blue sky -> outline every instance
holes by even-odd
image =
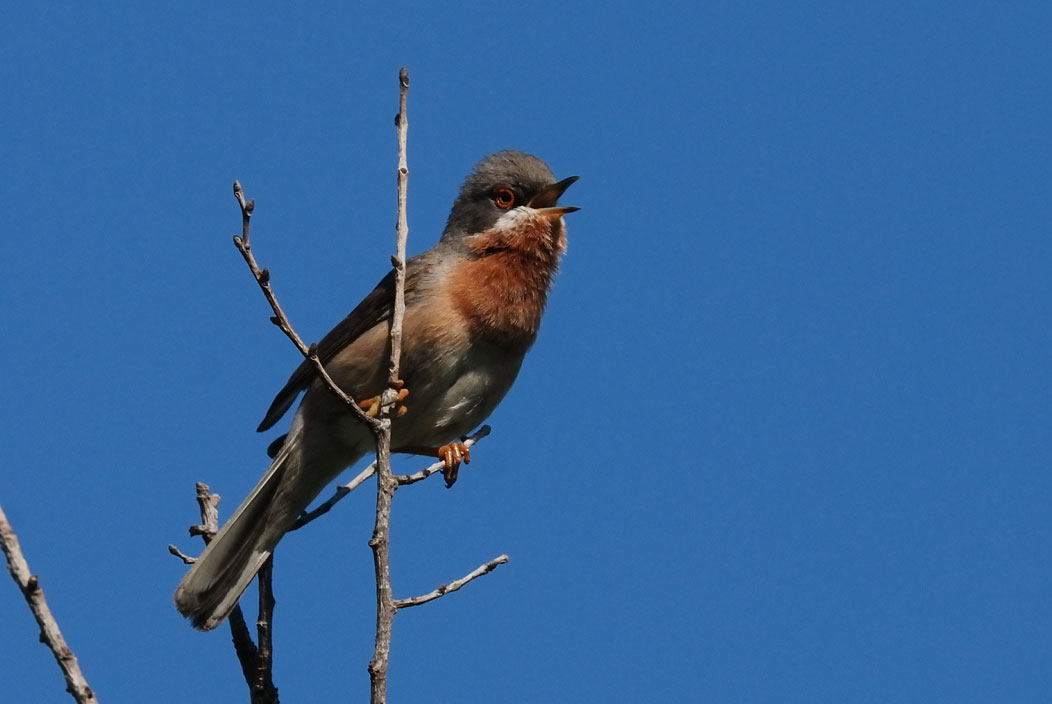
[[[932,3],[493,4],[282,7],[264,4],[73,7],[40,2],[0,8],[0,325],[4,332],[0,500],[86,674],[104,702],[243,701],[245,689],[225,631],[197,634],[173,610],[170,594],[185,568],[165,551],[171,541],[196,552],[185,528],[195,520],[194,481],[212,483],[227,516],[264,470],[268,439],[253,430],[298,357],[276,328],[231,239],[241,224],[229,186],[236,177],[255,200],[254,246],[294,324],[306,339],[317,339],[375,285],[393,248],[397,68],[410,67],[410,253],[434,244],[460,182],[479,157],[510,146],[541,155],[559,176],[582,176],[568,193],[570,247],[536,346],[454,490],[435,480],[397,493],[392,546],[396,596],[424,593],[505,551],[512,562],[461,592],[396,618],[390,678],[391,701],[1039,702],[1052,690],[1050,406],[1052,109],[1048,4]],[[332,515],[284,541],[276,557],[276,680],[286,701],[365,700],[373,623],[370,489],[351,496]],[[0,700],[66,702],[60,676],[12,582],[0,582]]]

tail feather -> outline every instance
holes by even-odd
[[[211,630],[220,624],[230,612],[283,535],[317,492],[304,498],[295,485],[302,482],[300,467],[302,452],[298,429],[294,427],[287,442],[279,451],[270,467],[257,485],[209,544],[177,587],[174,597],[177,608],[198,629]]]
[[[367,432],[362,432],[362,446],[356,449],[339,442],[333,444],[328,434],[311,436],[305,432],[303,419],[297,414],[283,443],[277,449],[272,464],[257,485],[209,544],[177,587],[174,597],[177,608],[199,630],[212,630],[225,619],[280,540],[312,500],[345,468],[360,459],[371,439]]]
[[[174,598],[178,610],[192,621],[193,627],[204,630],[211,630],[221,623],[233,608],[277,543],[284,531],[275,533],[268,518],[272,511],[273,501],[282,480],[295,460],[289,451],[279,454],[256,487],[212,540],[177,587]]]

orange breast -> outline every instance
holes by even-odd
[[[460,264],[450,283],[450,294],[454,306],[467,322],[471,333],[505,343],[529,345],[535,338],[546,303],[553,276],[556,272],[561,245],[562,225],[556,222],[558,232],[553,232],[552,223],[545,218],[523,218],[511,226],[490,230],[468,239],[469,248],[477,257]]]

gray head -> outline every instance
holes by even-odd
[[[538,208],[554,206],[560,196],[578,177],[572,177],[557,183],[551,170],[545,163],[536,157],[519,151],[507,150],[490,155],[478,163],[465,181],[453,205],[442,239],[444,240],[482,232],[492,227],[503,214],[514,208],[522,206]]]

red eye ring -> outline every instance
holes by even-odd
[[[496,190],[493,196],[494,203],[501,209],[507,209],[511,207],[515,204],[515,193],[509,188],[504,187]]]

